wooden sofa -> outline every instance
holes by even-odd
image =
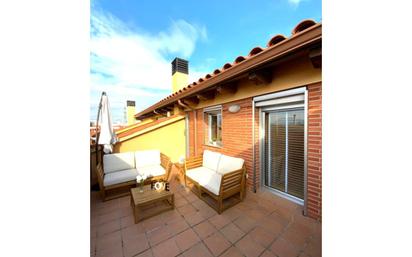
[[[103,156],[103,162],[98,164],[96,170],[101,196],[104,201],[130,194],[130,188],[136,186],[136,176],[139,174],[146,174],[148,178],[145,182],[145,184],[149,183],[154,180],[158,181],[161,180],[166,181],[169,179],[172,163],[169,157],[157,150],[148,150],[144,151],[128,152],[123,153],[109,154]]]
[[[185,184],[190,183],[191,185],[192,191],[213,208],[220,214],[226,209],[242,201],[245,195],[246,175],[246,169],[243,159],[231,157],[214,152],[205,150],[202,156],[190,158],[185,161],[184,172],[185,170]]]

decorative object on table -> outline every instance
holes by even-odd
[[[146,176],[145,174],[141,175],[140,174],[136,176],[136,181],[138,185],[140,182],[140,187],[139,192],[141,192],[142,194],[143,190],[144,182],[147,178],[147,174]]]
[[[152,190],[161,191],[167,191],[171,190],[169,188],[169,183],[165,181],[161,181],[162,180],[158,181],[152,181],[151,184],[151,188]]]

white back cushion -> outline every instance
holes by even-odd
[[[142,151],[136,151],[135,154],[135,159],[136,167],[142,167],[156,165],[160,165],[161,162],[160,157],[160,151],[158,150],[146,150]]]
[[[107,154],[103,156],[103,160],[104,172],[106,174],[113,172],[119,171],[121,170],[134,169],[135,167],[134,153],[132,152],[124,152],[126,153]]]
[[[221,155],[220,153],[214,152],[208,150],[204,150],[203,155],[203,162],[202,166],[210,169],[216,171],[218,167],[218,165]]]
[[[226,155],[222,155],[220,159],[219,164],[217,170],[217,172],[223,175],[224,174],[241,169],[244,163],[244,160],[240,158],[231,157]]]

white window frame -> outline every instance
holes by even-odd
[[[205,115],[207,115],[207,122],[206,126],[207,126],[208,139],[207,141],[205,137],[204,140],[204,144],[209,146],[216,147],[221,147],[223,146],[222,141],[213,141],[209,140],[212,138],[212,130],[210,125],[211,123],[211,116],[208,114],[213,114],[217,112],[221,112],[217,114],[217,121],[218,123],[220,119],[221,128],[223,124],[222,113],[222,107],[221,105],[217,105],[217,106],[208,107],[203,109],[203,120],[205,120]],[[204,130],[205,132],[207,131],[205,130]],[[222,137],[222,132],[221,135]]]

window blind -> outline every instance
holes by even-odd
[[[304,195],[304,114],[303,110],[296,110],[294,111],[289,111],[287,116],[288,116],[288,158],[287,163],[288,161],[288,182],[287,180],[288,188],[287,193],[288,193],[301,199],[303,199]]]
[[[267,165],[266,185],[297,197],[303,200],[304,194],[304,114],[303,109],[292,110],[271,112],[267,115],[267,144],[266,148],[269,165]]]

